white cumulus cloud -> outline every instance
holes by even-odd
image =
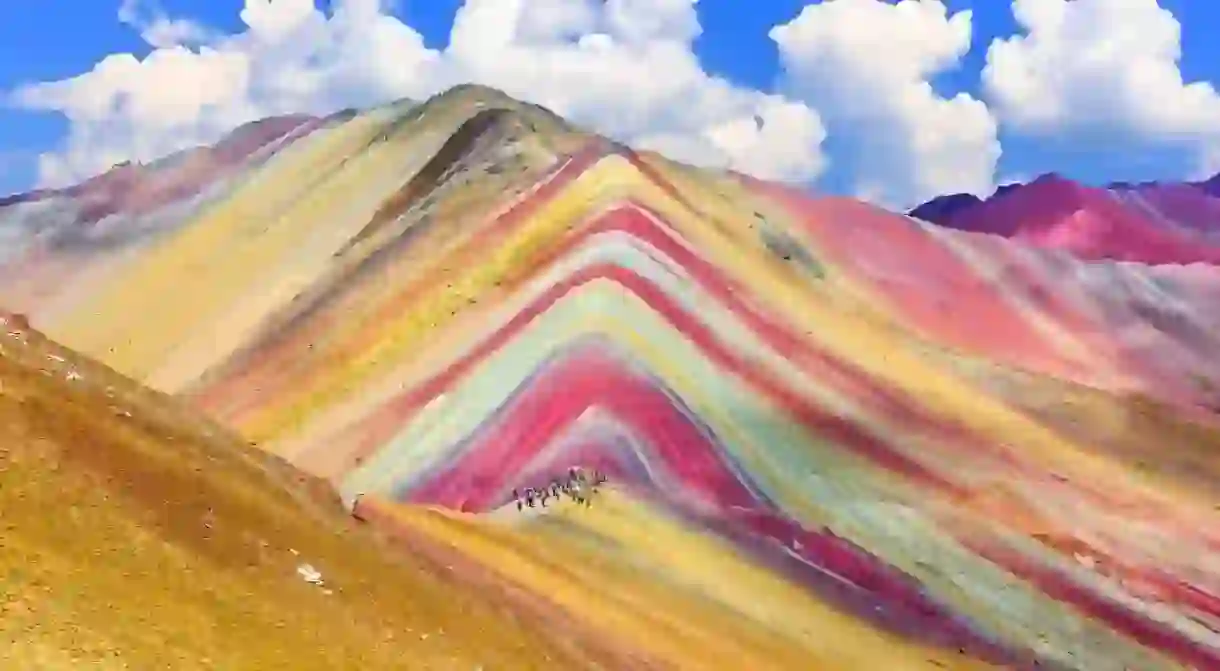
[[[325,12],[312,0],[246,0],[239,14],[244,28],[229,35],[188,17],[171,16],[153,0],[123,0],[118,19],[138,32],[151,49],[147,55],[109,54],[76,78],[27,85],[9,93],[10,104],[62,114],[71,122],[64,143],[39,157],[40,181],[47,187],[75,182],[123,160],[150,160],[183,147],[210,142],[240,123],[271,115],[368,106],[404,97],[419,99],[466,81],[498,87],[615,138],[697,164],[730,168],[765,178],[811,184],[831,165],[823,150],[828,128],[843,151],[833,162],[849,170],[861,195],[900,206],[947,191],[988,191],[999,153],[994,121],[984,104],[966,95],[944,98],[932,90],[929,79],[954,67],[971,45],[970,12],[948,13],[940,1],[826,0],[771,31],[787,70],[782,91],[755,90],[706,72],[693,49],[701,29],[693,0],[465,0],[458,11],[445,49],[428,48],[420,34],[393,14],[383,0],[333,0]]]
[[[214,34],[201,24],[188,19],[170,18],[156,2],[142,2],[138,0],[123,0],[117,13],[120,22],[137,30],[146,43],[156,47],[164,47],[179,44],[200,43],[212,38]]]
[[[849,147],[858,196],[904,207],[946,192],[960,191],[984,194],[990,192],[1000,152],[996,121],[984,103],[962,92],[948,99],[932,89],[930,78],[958,67],[972,42],[972,16],[968,10],[950,14],[941,0],[902,0],[896,3],[873,0],[832,0],[805,7],[794,20],[772,29],[771,36],[778,46],[789,88],[821,112],[837,142]]]
[[[549,107],[579,123],[647,148],[664,149],[680,160],[744,170],[762,177],[809,182],[824,170],[821,142],[825,135],[817,112],[798,101],[733,85],[704,71],[692,49],[700,30],[693,0],[467,0],[458,12],[446,49],[429,49],[418,32],[394,16],[380,0],[336,0],[325,13],[311,0],[246,0],[240,14],[245,30],[224,35],[191,19],[168,16],[157,4],[124,0],[118,18],[139,32],[152,49],[146,57],[111,53],[89,71],[71,79],[24,86],[11,94],[11,101],[24,108],[62,113],[71,123],[64,145],[40,156],[40,181],[45,185],[63,185],[97,173],[122,160],[150,160],[176,149],[211,141],[237,124],[269,115],[297,112],[324,113],[351,106],[367,106],[405,97],[419,99],[465,80],[483,83]]]
[[[1004,125],[1017,132],[1048,138],[1072,138],[1077,142],[1179,147],[1192,151],[1199,173],[1220,170],[1220,96],[1210,83],[1184,81],[1179,65],[1182,49],[1180,24],[1173,14],[1153,0],[1013,0],[1013,11],[1022,34],[996,39],[989,47],[983,75],[984,92]]]

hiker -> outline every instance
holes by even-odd
[[[582,503],[586,505],[586,507],[590,505],[590,493],[586,484],[582,481],[578,481],[574,489],[574,494],[573,498],[578,504]]]
[[[523,503],[520,496],[519,491],[515,488],[511,491],[513,491],[513,496],[515,500],[517,510],[520,511],[523,509]]]

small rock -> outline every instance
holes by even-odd
[[[322,574],[314,567],[307,563],[298,566],[297,571],[298,575],[305,581],[311,584],[321,586],[323,583]]]

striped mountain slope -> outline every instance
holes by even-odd
[[[460,87],[432,99],[305,122],[245,153],[187,199],[89,221],[66,192],[0,208],[0,229],[23,242],[1,271],[0,300],[58,339],[160,390],[175,393],[268,451],[334,484],[345,502],[411,552],[443,562],[497,601],[579,642],[588,662],[614,668],[995,668],[1129,669],[1220,668],[1220,324],[1220,269],[1099,262],[916,221],[844,199],[813,197],[739,175],[698,170],[585,133],[547,111],[480,87]],[[512,490],[542,485],[575,465],[602,470],[610,480],[591,506],[516,510]],[[103,227],[123,244],[62,244],[97,238]]]

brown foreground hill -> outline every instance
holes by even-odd
[[[350,520],[324,486],[186,410],[173,399],[141,387],[100,364],[74,354],[7,318],[0,339],[0,668],[11,669],[424,669],[525,669],[564,663],[573,654],[540,637],[534,626],[492,607],[449,577],[447,567],[394,551]],[[320,586],[303,579],[311,567],[322,575]]]

